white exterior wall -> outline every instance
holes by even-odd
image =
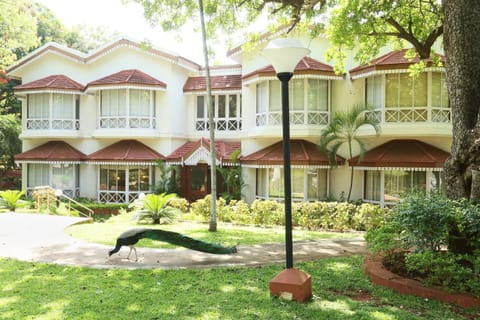
[[[166,91],[155,91],[156,99],[155,111],[156,119],[156,128],[152,130],[97,129],[99,100],[97,92],[93,91],[80,95],[80,130],[68,132],[30,130],[22,132],[23,150],[29,150],[51,140],[64,140],[78,150],[88,155],[122,139],[136,139],[164,155],[168,155],[188,140],[195,140],[201,137],[209,138],[208,131],[199,132],[195,130],[196,95],[191,93],[183,94],[183,87],[188,77],[202,75],[201,70],[195,70],[159,55],[135,47],[121,45],[85,63],[55,52],[47,52],[13,70],[11,75],[20,78],[25,83],[55,74],[63,74],[84,85],[98,79],[126,69],[137,69],[167,84]],[[282,126],[256,127],[255,123],[256,107],[256,83],[242,86],[242,132],[216,132],[216,139],[241,140],[242,155],[245,156],[276,143],[282,139]],[[392,139],[411,138],[417,139],[449,152],[451,143],[451,124],[439,123],[382,123],[382,132],[378,138],[372,129],[361,130],[360,134],[365,140],[369,150]],[[342,80],[330,80],[330,118],[335,112],[348,110],[352,105],[364,103],[365,95],[364,79],[352,80],[347,73]],[[330,169],[330,197],[338,199],[342,193],[347,197],[350,180],[350,167],[346,164]],[[82,164],[80,168],[81,197],[95,198],[98,178],[97,166]],[[241,53],[236,56],[242,64],[242,76],[269,65],[267,60],[259,54],[266,44],[260,44],[256,50]],[[298,126],[291,126],[291,138],[308,140],[314,143],[319,143],[322,126]],[[300,40],[312,50],[310,57],[325,63],[324,52],[330,46],[325,38],[311,40],[301,36]],[[252,202],[255,197],[255,168],[244,168],[243,173],[246,186],[242,191],[247,201]],[[363,189],[363,171],[355,171],[352,199],[361,198]],[[234,74],[236,69],[213,69],[211,75]],[[347,70],[357,65],[351,53],[347,59]],[[345,146],[339,150],[339,155],[348,160],[348,152]],[[26,100],[23,100],[22,114],[26,115]],[[357,155],[359,151],[356,145],[353,154]],[[26,182],[26,172],[23,171],[23,181]],[[25,116],[21,121],[25,129]]]

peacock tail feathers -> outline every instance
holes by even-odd
[[[223,246],[219,244],[210,243],[189,237],[176,232],[162,230],[156,229],[146,229],[142,231],[142,238],[146,238],[154,240],[166,242],[175,245],[198,251],[215,254],[229,254],[238,252],[236,246],[228,247]]]
[[[155,229],[141,228],[134,228],[126,231],[119,235],[117,239],[115,248],[109,252],[109,256],[119,251],[122,246],[132,246],[137,243],[140,239],[147,238],[164,242],[198,251],[216,254],[229,254],[238,252],[236,246],[228,247],[195,239],[175,232]]]

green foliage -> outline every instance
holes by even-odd
[[[13,114],[8,114],[6,115],[0,115],[0,166],[11,169],[16,167],[14,157],[17,154],[21,152],[21,141],[19,138],[21,127],[19,117]]]
[[[365,238],[368,249],[375,253],[390,252],[400,249],[403,249],[403,243],[399,236],[399,232],[398,227],[392,224],[388,224],[375,229],[371,229],[366,233]]]
[[[38,46],[39,42],[37,38],[36,30],[36,20],[32,19],[31,12],[33,9],[33,5],[31,1],[27,0],[8,0],[0,2],[0,70],[4,70],[17,59],[17,51],[29,51]]]
[[[20,199],[25,195],[24,191],[14,190],[6,190],[4,191],[0,191],[0,207],[5,208],[9,210],[14,211],[18,208],[24,206],[25,203]]]
[[[179,210],[168,205],[170,200],[176,197],[176,194],[169,194],[163,193],[159,195],[153,194],[149,194],[143,197],[138,199],[132,203],[130,207],[134,209],[134,213],[131,219],[138,221],[151,220],[153,224],[160,224],[161,219],[167,222],[171,222],[176,216],[179,212]]]
[[[155,162],[160,171],[160,175],[157,180],[157,184],[154,187],[153,192],[157,194],[166,193],[177,193],[179,189],[179,182],[180,176],[179,172],[178,167],[174,166],[170,166],[166,165],[165,161],[159,160]]]
[[[383,209],[375,205],[363,203],[359,205],[343,202],[294,202],[292,205],[292,225],[312,230],[330,230],[334,231],[367,230],[383,225],[388,213],[388,209]],[[284,225],[284,204],[280,202],[272,200],[255,200],[250,207],[243,201],[232,201],[228,204],[224,198],[219,198],[216,203],[218,212],[218,220],[225,222],[231,222],[241,224],[250,224],[264,226],[279,226]],[[202,220],[207,220],[210,215],[210,210],[211,196],[207,195],[204,199],[200,199],[191,204],[191,214],[189,218],[196,216],[200,216]]]
[[[406,256],[406,267],[410,272],[419,273],[422,278],[423,282],[427,285],[439,286],[453,292],[468,292],[480,297],[480,257],[477,251],[477,255],[456,255],[451,252],[430,252],[412,253]]]
[[[426,193],[422,191],[412,190],[402,196],[401,201],[392,209],[392,223],[402,226],[402,238],[408,247],[413,247],[417,250],[424,251],[424,250],[439,251],[442,245],[448,244],[448,236],[452,223],[454,223],[454,212],[453,203],[440,193]]]
[[[340,73],[344,73],[345,57],[344,52],[356,48],[355,59],[361,64],[366,63],[379,54],[380,50],[388,44],[393,42],[396,49],[406,47],[407,43],[414,48],[417,54],[423,59],[430,58],[433,44],[443,34],[443,14],[440,1],[376,1],[360,0],[354,1],[340,0],[330,13],[331,17],[327,29],[328,36],[333,46],[326,51],[327,60],[333,60],[335,70]]]
[[[223,182],[224,188],[224,192],[222,192],[221,197],[225,199],[228,203],[232,200],[240,200],[243,187],[246,185],[243,179],[242,173],[242,169],[240,165],[229,167],[217,167],[217,171],[221,174]],[[230,160],[235,164],[237,164],[240,153],[239,148],[233,152]]]
[[[328,156],[331,164],[336,165],[336,158],[341,147],[347,144],[347,149],[349,158],[353,158],[353,145],[357,144],[360,150],[359,155],[359,160],[362,160],[366,152],[367,148],[363,140],[358,135],[358,131],[364,127],[372,127],[377,135],[381,132],[379,121],[376,117],[369,117],[365,114],[372,109],[368,106],[356,105],[346,112],[336,112],[331,121],[322,131],[319,146],[320,150]],[[351,168],[350,185],[347,199],[347,203],[350,199],[353,183],[353,165]]]

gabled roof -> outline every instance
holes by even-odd
[[[12,77],[17,78],[20,76],[15,73],[24,66],[34,61],[45,54],[52,53],[81,64],[89,64],[121,48],[126,47],[131,48],[138,51],[147,53],[154,56],[168,61],[191,71],[200,71],[200,65],[175,53],[162,48],[158,48],[154,46],[145,45],[144,43],[124,37],[121,38],[88,53],[84,53],[74,49],[52,42],[47,43],[41,47],[33,51],[7,68],[7,73]]]
[[[405,140],[392,140],[373,149],[366,152],[364,159],[360,162],[358,162],[359,156],[354,157],[349,160],[350,166],[361,167],[390,168],[442,168],[449,155],[449,153],[423,142],[416,140],[407,139]]]
[[[166,162],[171,164],[192,165],[197,163],[202,160],[209,163],[210,159],[210,143],[209,139],[202,138],[196,141],[191,141],[187,142],[178,148],[168,156],[166,158]],[[222,165],[234,165],[231,161],[232,154],[237,150],[240,150],[241,146],[240,141],[221,141],[215,140],[215,150],[218,163]]]
[[[401,50],[393,51],[374,59],[368,63],[354,68],[349,71],[351,77],[354,78],[365,77],[369,75],[373,72],[383,70],[389,70],[408,69],[410,65],[414,64],[419,62],[420,60],[417,55],[414,59],[410,60],[404,57],[408,49],[403,49]],[[445,56],[436,54],[440,59],[445,64]],[[432,61],[430,57],[429,59],[424,60],[427,62],[427,66],[431,66]]]
[[[327,156],[323,154],[315,144],[304,140],[290,140],[290,159],[292,167],[293,166],[329,167],[329,160]],[[283,166],[284,162],[283,155],[283,141],[280,141],[263,149],[241,158],[242,165],[270,166],[279,165]],[[345,159],[337,155],[337,164],[344,164]]]
[[[319,78],[335,80],[340,80],[344,77],[335,74],[333,67],[327,64],[321,62],[310,57],[303,57],[299,62],[295,68],[294,72],[294,76],[303,75],[315,76]],[[267,67],[259,69],[247,74],[242,77],[244,84],[247,84],[253,82],[259,78],[276,78],[276,73],[272,65],[265,66]]]
[[[139,70],[135,69],[131,69],[129,70],[124,70],[93,81],[87,84],[87,90],[91,88],[95,88],[117,86],[128,86],[151,87],[157,87],[162,89],[166,89],[167,85],[163,82],[154,78],[151,76]]]
[[[14,89],[15,92],[38,91],[60,91],[77,92],[81,92],[84,90],[84,86],[68,77],[64,75],[52,75],[46,77],[23,84],[15,86]]]
[[[63,141],[49,141],[49,142],[19,154],[15,155],[15,160],[20,163],[24,162],[27,163],[31,162],[44,163],[78,163],[85,159],[87,156],[70,145]]]
[[[222,76],[211,76],[211,87],[212,91],[241,91],[242,82],[241,75],[224,75]],[[206,92],[206,77],[189,77],[183,87],[183,92]]]
[[[151,164],[158,160],[164,160],[165,157],[151,148],[136,140],[122,140],[106,147],[89,155],[87,158],[87,162],[97,164],[101,163],[112,164]]]

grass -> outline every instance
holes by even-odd
[[[280,265],[257,267],[175,270],[137,270],[80,268],[25,262],[9,259],[0,259],[0,319],[154,319],[201,319],[205,320],[226,319],[391,319],[475,319],[478,310],[468,310],[430,300],[400,295],[372,284],[361,270],[362,256],[325,259],[303,263],[297,263],[296,267],[312,275],[312,288],[314,296],[311,302],[301,304],[269,297],[269,281],[283,269]]]
[[[111,218],[103,222],[95,222],[92,224],[83,224],[71,226],[66,229],[66,233],[74,237],[93,242],[109,245],[113,245],[118,235],[127,229],[143,226],[150,228],[157,228],[165,230],[178,232],[194,238],[213,243],[221,243],[228,246],[239,244],[243,245],[252,245],[266,243],[273,243],[284,242],[285,232],[283,227],[261,228],[260,227],[231,225],[232,224],[218,223],[218,232],[209,232],[207,224],[196,222],[180,222],[172,224],[158,225],[139,225],[130,220],[132,214],[122,214]],[[293,231],[293,237],[294,241],[333,238],[343,238],[362,237],[363,233],[349,233],[319,232],[297,229]],[[164,243],[147,239],[142,239],[138,244],[139,247],[147,247],[154,248],[158,247],[171,248],[172,246]]]

